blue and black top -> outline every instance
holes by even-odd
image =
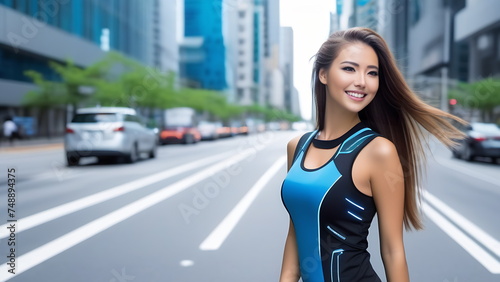
[[[318,282],[329,281],[333,282],[348,281],[381,281],[371,266],[367,239],[369,227],[376,212],[376,208],[373,198],[362,193],[355,187],[352,178],[352,169],[354,161],[361,150],[372,140],[379,135],[363,124],[359,123],[345,134],[336,152],[328,162],[316,169],[308,169],[304,167],[305,156],[313,138],[317,135],[317,131],[310,133],[302,146],[297,148],[297,155],[282,185],[282,200],[289,214],[294,225],[298,247],[300,269],[303,282]]]

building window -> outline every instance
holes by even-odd
[[[240,100],[243,98],[244,94],[244,90],[242,88],[238,88],[237,91],[237,99]]]
[[[244,11],[239,11],[239,16],[240,18],[244,18],[246,14],[246,12]]]
[[[240,24],[238,28],[239,30],[239,32],[244,32],[245,30],[245,26],[241,24]]]
[[[243,45],[245,43],[245,39],[241,38],[238,40],[238,41],[240,45]]]
[[[245,75],[243,74],[241,74],[237,77],[239,77],[239,80],[245,80]]]
[[[253,80],[255,83],[259,83],[260,82],[259,75],[259,69],[257,68],[256,67],[253,71]]]
[[[500,33],[498,33],[497,36],[497,42],[498,40],[497,45],[497,59],[500,60]]]
[[[241,67],[244,67],[245,65],[246,64],[242,61],[241,61],[237,64]]]
[[[49,67],[49,60],[50,59],[38,56],[32,53],[24,52],[15,53],[11,48],[6,48],[0,47],[0,62],[2,66],[0,70],[0,78],[10,80],[29,82],[33,81],[23,73],[27,70],[33,70],[42,74],[45,79],[52,81],[60,81],[61,79],[59,75],[53,69]],[[58,62],[64,64],[62,62]]]
[[[422,1],[420,0],[415,0],[411,2],[410,11],[410,21],[412,25],[415,25],[419,21],[421,17],[422,5]]]

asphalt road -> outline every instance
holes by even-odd
[[[0,221],[1,252],[0,281],[167,281],[190,282],[219,281],[278,281],[283,246],[288,226],[288,216],[280,200],[280,187],[285,174],[285,143],[299,132],[270,132],[259,135],[243,136],[192,145],[171,145],[159,147],[157,159],[144,159],[134,164],[111,163],[101,165],[91,158],[84,160],[83,166],[68,168],[64,165],[64,153],[60,147],[0,153]],[[426,191],[422,203],[426,228],[422,231],[405,233],[407,255],[412,281],[477,282],[500,281],[500,192],[500,165],[483,160],[471,163],[451,158],[451,153],[440,145],[432,143],[426,180],[423,184]],[[378,245],[376,222],[374,221],[369,239],[373,265],[380,276],[384,276]],[[8,178],[15,179],[15,204],[8,209]],[[8,169],[16,170],[9,176]]]

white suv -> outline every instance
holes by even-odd
[[[153,130],[145,127],[141,119],[136,113],[135,109],[118,107],[97,107],[95,108],[86,108],[78,109],[76,114],[66,128],[65,141],[65,149],[68,166],[78,165],[81,157],[98,157],[99,160],[110,157],[124,156],[129,163],[135,162],[139,157],[141,152],[147,152],[150,158],[156,157],[157,141],[157,136]]]

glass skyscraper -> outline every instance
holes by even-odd
[[[153,1],[116,0],[102,1],[80,0],[68,0],[50,1],[28,0],[21,1],[11,0],[0,0],[0,4],[24,14],[25,20],[20,23],[31,21],[34,27],[39,28],[32,18],[39,20],[43,23],[77,36],[100,46],[105,40],[109,49],[118,51],[146,64],[151,62],[152,51],[148,50],[147,42],[151,42],[152,23],[149,19],[153,12],[147,10],[153,7],[146,3]],[[7,67],[0,74],[0,78],[24,81],[30,81],[22,74],[24,69],[35,69],[51,76],[47,66],[47,59],[58,60],[58,58],[44,58],[4,46],[0,48],[0,64]],[[14,33],[6,38],[12,42],[23,42],[22,33],[18,39]],[[64,44],[64,42],[51,42],[55,44]]]
[[[222,0],[213,0],[209,1],[203,0],[185,0],[184,7],[184,23],[185,27],[184,36],[187,38],[200,38],[203,42],[199,48],[198,53],[203,54],[202,59],[195,62],[185,62],[184,71],[183,75],[189,80],[196,81],[201,88],[216,90],[223,90],[227,87],[225,69],[225,49],[222,32]]]
[[[176,60],[174,51],[169,58],[161,48],[167,32],[163,19],[165,14],[172,17],[167,11],[174,10],[166,6],[159,0],[108,0],[104,1],[90,0],[0,0],[0,119],[7,115],[47,119],[44,123],[51,125],[40,135],[62,135],[66,118],[66,108],[54,109],[43,117],[37,110],[23,107],[22,101],[26,93],[37,89],[30,79],[23,74],[27,70],[34,70],[43,74],[44,78],[57,81],[59,77],[47,66],[50,61],[63,63],[70,58],[75,65],[84,68],[103,58],[108,50],[117,51],[150,67],[164,64],[167,57],[171,61]],[[159,12],[160,8],[165,8]]]

